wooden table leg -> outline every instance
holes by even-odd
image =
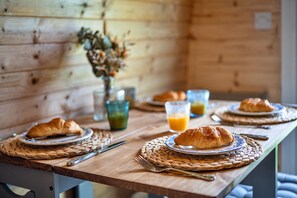
[[[253,186],[253,197],[256,198],[269,197],[271,198],[276,197],[277,193],[277,147],[272,150],[254,170],[249,174],[245,180],[243,180],[242,184],[250,185]]]

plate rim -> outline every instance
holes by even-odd
[[[236,143],[235,142],[236,140],[238,142],[239,140],[243,142],[241,145],[231,148],[233,149],[219,151],[217,150],[207,149],[203,149],[189,150],[193,152],[189,152],[188,150],[184,150],[181,148],[176,148],[172,147],[168,144],[171,139],[174,143],[174,139],[180,134],[176,134],[171,136],[170,136],[166,139],[165,144],[167,148],[173,151],[180,153],[192,155],[203,155],[201,156],[208,155],[217,155],[226,154],[240,149],[247,145],[245,139],[238,134],[233,134],[235,139],[233,143],[232,144],[224,147],[218,147],[221,148],[227,148],[231,146],[231,145]],[[175,146],[175,143],[174,144]],[[210,150],[212,151],[209,151]],[[202,152],[203,151],[205,152]]]
[[[73,143],[84,140],[92,136],[93,134],[93,130],[90,128],[82,128],[85,132],[86,133],[82,136],[77,136],[77,138],[66,141],[60,142],[44,143],[40,143],[43,141],[28,141],[22,137],[26,137],[27,132],[22,133],[17,140],[23,143],[28,145],[41,146],[55,146],[67,144]]]
[[[272,103],[270,104],[274,107],[276,107],[280,109],[269,112],[245,112],[237,109],[239,108],[240,103],[235,103],[237,104],[233,104],[228,107],[228,112],[229,112],[236,115],[253,116],[265,116],[279,114],[285,110],[285,107],[282,105],[278,103]]]
[[[165,106],[165,102],[157,101],[152,100],[152,98],[150,98],[150,99],[146,101],[149,105],[158,106]]]

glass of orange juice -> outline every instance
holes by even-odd
[[[198,89],[196,90],[188,90],[187,93],[187,99],[191,104],[191,117],[198,117],[204,115],[207,111],[208,102],[210,93],[208,90],[202,90]]]
[[[166,102],[165,105],[166,112],[167,118],[168,123],[170,128],[170,132],[174,132],[174,133],[178,132],[182,132],[186,130],[187,130],[190,117],[190,103],[186,101],[173,101],[171,102]]]

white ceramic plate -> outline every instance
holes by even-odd
[[[285,109],[285,107],[280,104],[275,103],[271,103],[271,104],[275,109],[274,111],[268,112],[248,112],[242,111],[238,109],[240,105],[241,104],[234,104],[230,106],[229,107],[228,109],[230,113],[236,114],[236,115],[253,116],[266,116],[271,115],[278,114],[284,111]]]
[[[50,138],[39,139],[29,138],[26,136],[26,132],[20,135],[19,140],[21,142],[25,144],[31,145],[42,146],[48,146],[61,145],[66,144],[73,143],[84,140],[92,136],[93,132],[91,129],[87,128],[82,130],[85,130],[85,134],[82,136],[77,135],[65,136],[58,136]]]
[[[149,99],[146,101],[149,105],[158,106],[165,106],[165,102],[155,101],[151,99]]]
[[[240,136],[241,135],[234,134],[234,140],[232,144],[227,146],[217,148],[213,149],[198,149],[194,147],[190,146],[182,146],[175,144],[174,139],[179,135],[177,134],[174,135],[169,137],[165,142],[166,145],[169,149],[180,153],[194,155],[217,155],[229,153],[229,152],[237,150],[245,146],[247,144],[246,143],[245,139]]]

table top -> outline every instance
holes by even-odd
[[[165,135],[172,135],[168,130],[168,126],[165,113],[144,112],[136,110],[131,110],[129,114],[129,120],[127,130],[112,132],[115,141],[124,139],[128,141],[126,144],[71,167],[66,166],[68,158],[53,160],[22,160],[17,164],[35,168],[38,166],[47,168],[51,167],[53,171],[59,174],[118,187],[161,195],[166,195],[170,197],[222,197],[229,192],[239,183],[269,154],[297,125],[297,121],[273,125],[271,130],[248,128],[243,128],[223,126],[232,132],[241,132],[255,134],[264,134],[269,136],[269,141],[258,141],[263,147],[264,152],[258,160],[247,166],[239,168],[217,171],[210,171],[206,173],[216,176],[216,181],[209,182],[193,178],[176,175],[169,173],[155,173],[147,171],[134,160],[135,157],[146,142]],[[108,122],[99,122],[93,121],[91,115],[74,120],[84,127],[90,127],[108,129],[109,127]],[[191,119],[188,127],[190,128],[214,124],[216,123],[210,119],[209,115],[212,111],[211,109],[207,115],[199,118]],[[6,157],[6,162],[15,163],[15,158]]]
[[[232,127],[224,126],[232,132],[240,132],[256,134],[265,134],[269,136],[269,141],[259,141],[263,147],[264,152],[261,158],[247,166],[239,168],[220,171],[211,171],[206,173],[216,175],[216,181],[209,182],[192,178],[165,173],[157,173],[149,172],[141,167],[134,159],[144,144],[148,141],[166,135],[171,135],[172,133],[168,132],[168,126],[165,113],[151,113],[132,110],[130,116],[127,130],[119,132],[113,132],[115,139],[124,139],[128,141],[125,145],[102,154],[72,167],[66,167],[66,161],[57,163],[54,168],[55,172],[64,175],[101,183],[123,188],[127,188],[133,190],[147,192],[160,195],[166,195],[170,197],[222,197],[245,178],[267,155],[279,143],[296,127],[297,121],[277,125],[273,125],[271,130]],[[216,123],[209,118],[209,114],[199,118],[190,120],[189,128],[193,128]],[[102,128],[108,128],[108,122],[96,123],[92,121],[88,122],[85,118],[81,120],[77,120],[81,125]]]

